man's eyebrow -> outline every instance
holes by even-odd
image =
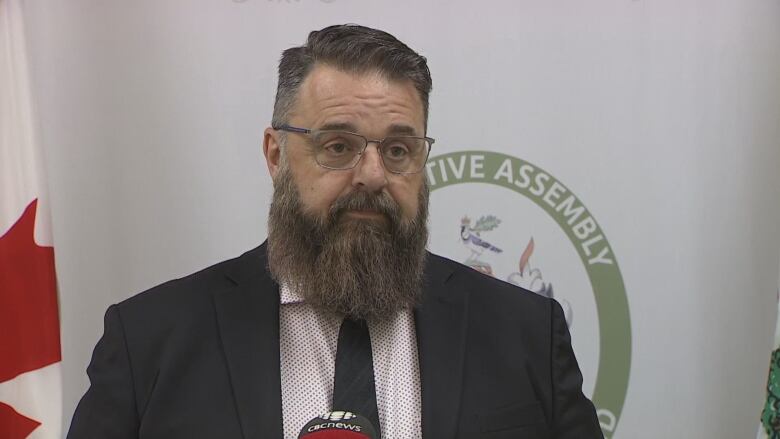
[[[329,130],[342,131],[357,132],[357,128],[354,124],[347,122],[330,122],[332,123],[327,123],[317,128],[318,130],[322,131]]]
[[[387,135],[399,135],[418,136],[417,132],[415,128],[409,125],[399,124],[394,124],[389,127],[387,131],[386,130]]]
[[[416,130],[413,126],[404,124],[394,124],[389,126],[386,132],[386,136],[414,136],[418,135]],[[356,125],[349,122],[330,122],[332,123],[327,123],[317,128],[320,131],[330,130],[337,131],[347,131],[360,134]]]

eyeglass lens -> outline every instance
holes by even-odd
[[[312,139],[317,152],[315,158],[320,165],[333,169],[346,169],[354,167],[360,159],[361,154],[367,145],[367,141],[364,137],[352,133],[336,131],[322,131],[313,133]],[[427,158],[428,142],[423,138],[399,136],[386,138],[379,147],[384,166],[391,172],[417,172],[422,169]]]

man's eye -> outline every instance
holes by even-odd
[[[323,148],[328,154],[335,155],[341,155],[349,153],[352,147],[348,144],[343,142],[332,142],[323,146]]]
[[[386,157],[392,159],[397,160],[401,160],[406,158],[409,154],[409,147],[403,143],[397,142],[389,145],[384,148],[384,153]]]

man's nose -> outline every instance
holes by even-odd
[[[381,191],[387,184],[387,177],[378,148],[373,142],[366,147],[358,164],[356,165],[352,184],[358,189],[373,193]]]

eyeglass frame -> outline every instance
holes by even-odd
[[[429,157],[431,149],[436,139],[425,136],[393,135],[380,139],[370,139],[360,134],[345,130],[314,130],[306,128],[295,127],[287,124],[283,124],[270,127],[275,130],[308,135],[309,136],[315,132],[339,132],[353,135],[361,138],[365,140],[365,144],[361,150],[357,153],[358,159],[352,166],[344,168],[335,168],[324,165],[315,159],[316,163],[323,168],[331,170],[347,170],[354,169],[361,160],[365,151],[370,143],[375,143],[380,154],[383,166],[386,170],[392,173],[402,175],[408,175],[417,174],[423,171]],[[384,158],[381,153],[381,148],[384,141],[389,138],[408,138],[425,140],[427,147],[425,158],[419,170],[408,172],[399,172],[388,169],[384,162]]]

